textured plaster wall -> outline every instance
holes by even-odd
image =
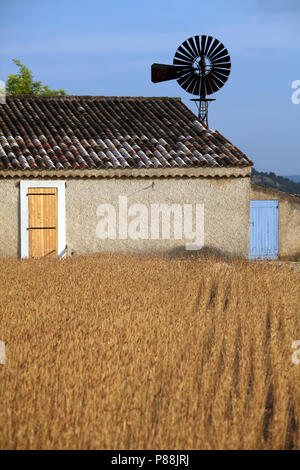
[[[250,196],[252,200],[278,200],[278,214],[279,226],[278,231],[279,257],[292,257],[300,254],[300,198],[280,191],[254,184],[251,184]]]
[[[151,203],[182,204],[204,204],[204,242],[206,246],[216,249],[226,254],[248,256],[249,248],[249,204],[250,184],[249,178],[213,178],[134,179],[68,180],[66,188],[66,219],[67,241],[69,253],[80,254],[94,252],[117,252],[138,253],[175,252],[182,249],[188,240],[150,240],[100,240],[96,234],[97,223],[101,219],[95,215],[99,204],[111,203],[118,207],[118,195],[128,196],[128,206],[133,203],[144,203],[149,209]]]
[[[248,257],[249,249],[249,213],[250,181],[249,177],[238,178],[199,178],[139,179],[135,178],[113,179],[66,179],[66,243],[68,247],[68,253],[81,254],[96,252],[157,253],[161,252],[174,254],[184,249],[185,243],[191,240],[165,240],[130,240],[100,240],[97,235],[96,230],[100,217],[96,215],[98,205],[106,203],[113,204],[118,208],[118,196],[128,196],[128,207],[133,203],[142,203],[150,209],[150,203],[181,204],[204,204],[204,243],[206,247],[213,248],[225,254],[244,256]],[[0,180],[0,219],[1,223],[0,234],[0,256],[19,256],[20,248],[19,233],[20,229],[19,218],[19,191],[18,180]]]
[[[18,183],[14,180],[0,180],[0,256],[11,257],[15,257],[19,256],[20,243],[19,242],[19,231],[20,227],[19,220],[19,190]]]

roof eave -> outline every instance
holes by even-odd
[[[250,177],[251,173],[251,165],[243,167],[212,167],[185,168],[159,169],[140,169],[136,168],[132,169],[94,169],[48,170],[0,170],[0,178],[48,178],[52,179],[87,178],[120,178],[124,177],[129,178],[161,178],[184,177],[206,177],[210,178],[217,177]]]

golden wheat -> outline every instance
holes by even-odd
[[[287,268],[271,264],[238,260],[224,261],[212,258],[188,260],[169,260],[153,257],[140,258],[117,255],[92,255],[61,260],[0,260],[0,339],[6,343],[6,365],[0,365],[0,449],[271,449],[300,448],[300,366],[292,363],[292,342],[300,339],[299,302],[300,275]]]

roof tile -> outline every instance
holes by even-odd
[[[194,114],[177,98],[87,97],[81,96],[75,97],[14,95],[6,97],[6,103],[0,106],[0,169],[30,170],[39,169],[47,170],[84,169],[163,168],[218,167],[243,167],[252,165],[252,161],[219,133],[208,128],[196,118]]]

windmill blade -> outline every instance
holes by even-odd
[[[203,35],[201,37],[201,48],[198,49],[200,49],[199,51],[199,55],[204,54],[205,54],[206,42],[207,36]]]
[[[224,63],[228,62],[226,63],[230,62],[230,57],[228,54],[224,56],[221,56],[217,57],[212,60],[211,58],[210,61],[212,65],[224,62]]]
[[[213,66],[213,68],[217,70],[220,69],[229,69],[231,68],[231,64],[230,62],[228,63],[224,63],[218,64]]]
[[[177,52],[181,53],[182,55],[186,56],[186,59],[189,59],[193,61],[194,60],[193,56],[186,51],[182,46],[179,46],[175,55],[176,57]]]
[[[204,80],[203,78],[206,87],[206,91],[208,95],[212,94],[215,91],[211,85],[211,83],[207,75],[206,77],[205,75]]]
[[[204,51],[203,51],[205,56],[207,56],[207,54],[213,40],[213,37],[212,36],[208,36],[207,39],[206,45]]]
[[[177,74],[177,78],[184,74],[192,71],[194,69],[190,66],[176,66],[176,70],[178,71]]]
[[[182,54],[177,51],[175,55],[175,57],[182,60],[190,63],[191,64],[192,64],[194,59],[192,59]]]
[[[153,63],[151,67],[151,78],[152,82],[156,83],[169,80],[176,79],[177,77],[178,71],[176,66],[170,65],[161,64]]]
[[[209,59],[211,55],[217,46],[218,46],[219,42],[217,39],[214,39],[213,43],[210,49],[209,50],[206,54],[206,55]]]
[[[221,83],[221,84],[218,89],[222,88],[226,82],[228,78],[229,77],[222,77],[222,79],[220,79]],[[214,76],[212,76],[212,77],[216,84],[216,80],[219,80]]]
[[[177,80],[178,82],[182,87],[184,89],[188,92],[192,94],[198,94],[199,85],[200,79],[199,77],[192,73],[190,73],[182,79],[179,79]]]
[[[227,63],[225,64],[230,64],[230,57],[228,56],[226,57],[215,60],[211,62],[212,64],[212,66],[220,66],[216,64],[218,64]]]
[[[196,47],[194,42],[193,37],[192,37],[188,39],[188,43],[189,43],[194,53],[194,54],[196,58],[199,54]]]
[[[214,83],[217,88],[215,91],[216,91],[222,87],[226,80],[221,81],[215,74],[210,72],[207,77],[208,78]]]
[[[178,84],[184,88],[185,90],[185,84],[189,84],[194,77],[194,73],[193,75],[191,72],[181,76],[178,78],[177,79]]]
[[[177,79],[182,78],[188,74],[190,74],[194,75],[194,73],[193,69],[189,67],[190,68],[186,68],[184,69],[178,70],[177,75]]]
[[[207,89],[207,93],[210,94],[212,94],[219,90],[220,86],[216,84],[216,83],[210,74],[205,77],[206,81],[205,81]],[[221,86],[223,85],[222,83]]]
[[[211,72],[210,73],[215,77],[219,78],[219,80],[224,81],[224,80],[226,81],[229,76],[230,72],[229,70],[225,70],[220,72],[216,70],[211,70]]]
[[[185,49],[186,48],[193,58],[194,60],[197,56],[197,53],[194,52],[190,46],[188,42],[188,40],[187,40],[182,43],[182,45]]]
[[[214,49],[215,50],[211,52],[208,56],[211,60],[223,50],[225,50],[225,48],[223,44],[222,43],[218,43],[220,44]]]
[[[185,61],[178,59],[175,57],[174,56],[173,63],[175,65],[186,65],[191,67],[192,69],[192,62],[190,61]]]
[[[220,71],[220,73],[223,69],[224,71],[226,70],[230,70],[231,66],[231,63],[229,62],[227,63],[222,63],[214,65],[213,64],[212,70]]]
[[[194,74],[191,72],[189,72],[189,73],[183,76],[176,80],[184,89],[186,89],[185,87],[186,83],[188,87],[189,83],[190,84],[194,77]]]
[[[197,55],[198,57],[201,56],[201,52],[200,39],[198,35],[194,37],[195,44],[197,52]],[[201,35],[201,39],[202,41],[202,37]]]
[[[221,84],[220,89],[225,83],[227,81],[228,77],[220,75],[213,74],[212,77],[215,80],[216,79],[221,81],[222,82],[222,86]]]
[[[200,95],[201,79],[198,75],[198,80],[196,86],[195,86],[193,94],[198,96]]]
[[[194,91],[197,86],[197,84],[198,84],[200,80],[199,77],[194,76],[194,77],[190,83],[190,84],[186,89],[186,91],[192,94],[195,94]]]
[[[229,54],[227,50],[228,49],[225,49],[218,54],[212,58],[209,59],[212,61],[212,62],[220,58],[227,57],[229,58]]]

